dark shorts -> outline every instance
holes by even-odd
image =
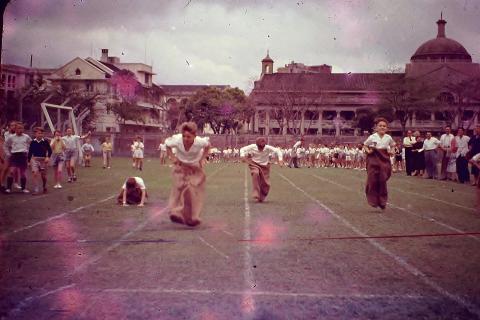
[[[52,154],[52,160],[53,166],[57,167],[59,164],[65,161],[64,154],[62,153],[54,154],[56,153]]]
[[[402,161],[403,159],[402,160],[402,155],[395,155],[395,161]]]
[[[69,149],[65,150],[65,161],[70,161],[72,158],[75,162],[76,161],[78,153],[78,150],[76,149]]]
[[[20,152],[21,153],[12,153],[9,159],[10,167],[15,167],[19,169],[26,170],[28,166],[28,155],[29,154]]]

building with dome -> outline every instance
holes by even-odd
[[[473,62],[471,56],[462,44],[446,36],[446,22],[442,17],[437,22],[438,29],[436,38],[427,41],[419,46],[406,65],[404,73],[333,73],[329,65],[309,66],[293,61],[273,72],[274,61],[269,54],[262,60],[261,76],[255,83],[250,95],[257,110],[251,124],[251,130],[257,133],[273,135],[302,134],[334,138],[340,140],[357,140],[353,137],[363,134],[354,125],[357,114],[360,110],[377,108],[381,106],[385,92],[384,83],[405,79],[417,80],[426,83],[433,84],[442,89],[441,95],[446,96],[451,103],[458,102],[459,97],[448,89],[450,84],[477,77],[480,78],[480,65]],[[413,113],[406,125],[409,129],[437,132],[452,121],[445,118],[443,112],[420,110]],[[462,119],[456,119],[458,124],[472,128],[478,123],[477,113],[480,109],[480,101],[470,101]],[[402,135],[402,128],[398,120],[390,124],[392,134],[398,136]]]

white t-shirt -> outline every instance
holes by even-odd
[[[480,153],[477,153],[477,154],[473,156],[471,160],[475,162],[476,162],[480,161]]]
[[[377,134],[379,133],[375,133],[371,135],[370,135],[364,143],[364,145],[369,147],[373,147],[377,149],[387,149],[387,150],[391,147],[395,146],[395,142],[391,136],[387,134],[384,134],[382,138]]]
[[[203,155],[203,150],[210,145],[208,138],[196,136],[192,145],[188,151],[185,150],[182,137],[182,134],[176,134],[164,140],[167,147],[173,148],[177,149],[175,155],[178,160],[184,163],[191,164],[197,164],[201,159]]]
[[[244,157],[249,154],[252,156],[252,160],[256,163],[260,164],[261,165],[267,165],[269,161],[269,156],[271,153],[275,153],[280,161],[284,160],[283,159],[283,156],[281,150],[272,146],[266,144],[263,150],[264,151],[259,151],[257,145],[255,144],[250,144],[240,149],[240,157]]]
[[[135,180],[137,184],[140,188],[142,190],[146,190],[146,185],[145,187],[144,180],[140,177],[134,177]],[[126,189],[126,183],[129,178],[127,178],[124,183],[122,187],[122,189]]]
[[[68,136],[69,135],[62,137],[63,140],[67,149],[78,149],[78,145],[77,144],[81,137],[77,135],[72,135]]]

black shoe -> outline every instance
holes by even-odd
[[[200,221],[195,219],[191,220],[193,219],[190,219],[186,221],[186,225],[191,226],[189,227],[194,227],[200,224]]]
[[[183,224],[185,223],[183,219],[182,218],[175,215],[170,215],[170,220],[175,223]]]
[[[379,205],[379,206],[381,210],[385,210],[386,208],[386,206],[384,205]]]

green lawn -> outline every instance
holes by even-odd
[[[369,207],[364,196],[365,171],[337,169],[294,169],[273,167],[271,193],[264,204],[250,201],[250,176],[243,164],[211,164],[207,166],[207,198],[200,226],[194,229],[170,223],[166,209],[170,183],[170,167],[158,165],[158,159],[147,159],[143,172],[134,170],[128,158],[114,158],[112,170],[102,169],[99,159],[95,159],[92,168],[79,168],[79,181],[41,196],[17,194],[0,196],[0,318],[31,319],[339,319],[480,319],[480,214],[475,211],[476,189],[470,186],[422,179],[395,174],[389,182],[390,202],[385,212]],[[126,176],[143,176],[150,198],[146,207],[120,207],[114,201]]]

